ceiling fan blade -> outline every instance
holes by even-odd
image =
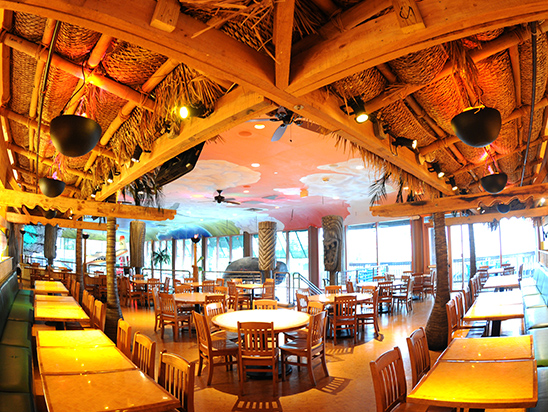
[[[272,142],[275,142],[281,139],[287,128],[287,125],[285,124],[281,124],[276,130],[273,135],[271,139]]]
[[[256,119],[251,119],[246,122],[255,122],[272,121],[280,121],[279,119],[275,118],[254,118]]]
[[[224,200],[225,204],[226,203],[237,205],[240,205],[240,203],[235,201],[228,200]]]

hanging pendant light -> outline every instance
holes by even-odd
[[[496,109],[483,106],[469,108],[457,115],[451,120],[451,124],[458,138],[464,143],[470,146],[479,148],[484,147],[492,143],[498,137],[502,123],[500,112]]]
[[[97,122],[89,118],[77,115],[61,115],[56,117],[51,121],[50,128],[50,133],[51,139],[56,149],[65,156],[72,157],[77,157],[82,156],[88,153],[96,146],[100,139],[102,132],[101,128]]]
[[[481,178],[480,183],[484,190],[492,194],[496,194],[502,191],[506,185],[508,177],[505,173],[502,172],[484,176]]]
[[[57,215],[57,211],[53,209],[48,209],[50,210],[44,210],[44,217],[49,220],[55,218]]]
[[[43,177],[39,179],[39,186],[42,193],[48,197],[54,198],[62,194],[66,186],[65,182],[51,178],[47,177]]]

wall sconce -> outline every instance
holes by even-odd
[[[450,177],[447,183],[450,184],[453,191],[457,191],[458,190],[458,186],[457,185],[454,177]]]
[[[131,159],[132,162],[137,163],[140,161],[140,158],[143,152],[142,147],[141,149],[140,145],[137,145],[134,150],[134,152]]]
[[[345,105],[341,106],[341,109],[349,114],[354,116],[354,120],[359,124],[366,122],[369,118],[369,115],[366,113],[364,103],[359,95],[347,101],[348,106],[352,109],[352,113],[347,111],[348,107]]]
[[[406,147],[410,150],[414,150],[418,147],[417,146],[418,143],[416,139],[414,140],[403,137],[396,137],[392,144],[395,147]]]
[[[445,174],[441,169],[440,165],[436,162],[434,162],[429,164],[431,165],[428,167],[428,171],[433,172],[435,172],[440,180]]]
[[[196,244],[197,243],[201,240],[201,236],[199,234],[195,234],[191,239],[192,242]]]

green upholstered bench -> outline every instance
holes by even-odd
[[[538,328],[536,329],[532,329],[528,332],[533,336],[534,352],[536,361],[538,367],[548,367],[548,328]]]
[[[540,367],[537,369],[538,381],[538,400],[537,405],[533,408],[528,408],[527,411],[530,412],[544,412],[548,411],[548,367]]]
[[[34,396],[30,393],[1,392],[0,393],[0,412],[31,411],[35,410],[34,403]]]

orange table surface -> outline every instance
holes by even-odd
[[[229,312],[215,316],[212,320],[213,324],[223,329],[230,331],[237,332],[237,322],[274,322],[274,330],[277,332],[284,332],[298,329],[307,325],[309,321],[309,316],[307,313],[284,309],[278,309],[276,310],[246,310]]]
[[[483,360],[487,361],[529,359],[533,359],[533,340],[531,335],[520,335],[522,336],[502,337],[468,338],[459,338],[453,339],[447,349],[443,352],[438,361],[466,360],[471,361],[479,361]]]
[[[88,347],[103,346],[116,346],[101,330],[95,329],[88,329],[86,330],[41,330],[37,332],[37,347],[80,347],[84,346]]]

